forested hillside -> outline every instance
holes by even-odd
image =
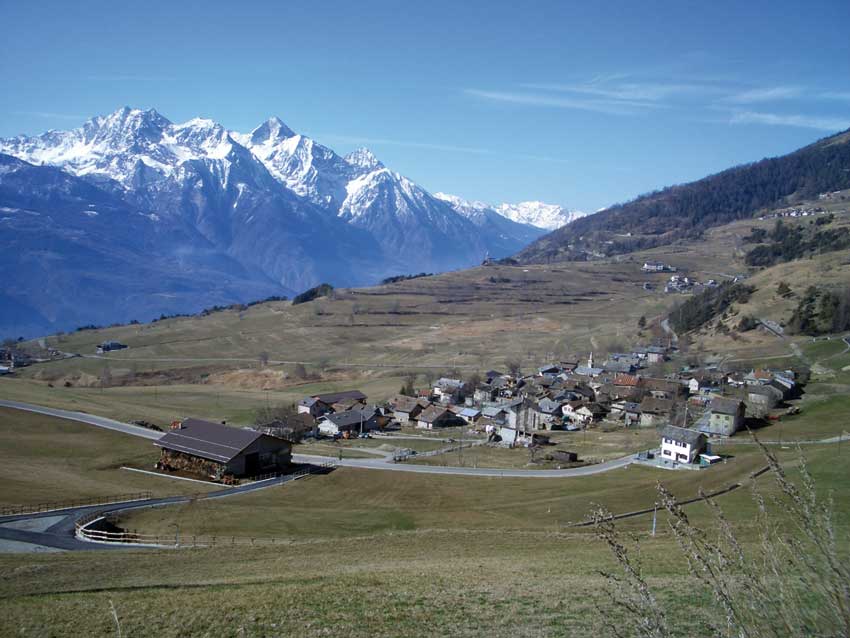
[[[678,239],[697,237],[707,228],[750,217],[757,211],[816,196],[821,193],[850,188],[850,129],[840,134],[827,138],[787,155],[733,168],[691,183],[669,187],[578,220],[537,240],[516,256],[521,262],[530,263],[583,259],[622,253],[669,243]]]

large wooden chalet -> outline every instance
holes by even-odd
[[[236,477],[258,475],[277,472],[287,468],[291,462],[291,445],[288,441],[252,430],[233,427],[198,419],[189,418],[175,424],[164,436],[153,443],[161,449],[160,467],[171,470],[180,470],[217,479],[230,475]]]

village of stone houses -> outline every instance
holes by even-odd
[[[595,362],[592,353],[583,361],[562,361],[546,364],[529,373],[490,370],[470,380],[441,377],[428,387],[397,396],[386,405],[370,405],[366,395],[356,390],[304,397],[297,405],[297,414],[258,426],[262,432],[298,439],[314,437],[336,440],[369,437],[393,437],[393,433],[444,430],[456,433],[445,448],[434,452],[439,455],[471,444],[530,450],[528,467],[575,467],[599,462],[593,458],[581,458],[569,445],[589,431],[602,439],[609,432],[642,430],[655,433],[655,445],[635,455],[630,460],[669,469],[701,469],[723,460],[721,443],[744,429],[761,427],[796,409],[784,406],[787,399],[799,397],[795,371],[755,369],[747,373],[724,373],[712,368],[693,371],[686,368],[660,378],[653,375],[652,369],[678,355],[671,345],[652,345],[624,353],[613,353],[603,362]],[[393,462],[407,461],[416,453],[401,446],[392,455]]]

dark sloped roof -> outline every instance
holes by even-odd
[[[421,412],[418,418],[421,421],[428,423],[432,423],[444,415],[447,411],[446,409],[440,406],[432,405]]]
[[[366,423],[375,416],[375,411],[372,407],[361,410],[357,409],[328,414],[322,417],[332,422],[338,427],[345,427],[363,422]]]
[[[737,399],[714,397],[710,403],[710,411],[714,413],[730,415],[737,415],[741,401]]]
[[[413,411],[416,407],[422,407],[417,398],[400,395],[393,401],[393,406],[395,411],[408,413]]]
[[[156,446],[189,454],[203,458],[224,463],[231,461],[243,450],[263,435],[257,431],[236,428],[203,420],[190,418],[183,421],[181,427],[173,430],[169,430],[165,435],[155,442]]]
[[[693,446],[699,442],[701,438],[705,438],[705,435],[695,430],[669,425],[663,428],[661,434],[663,438],[668,438],[686,443]]]
[[[641,412],[653,414],[669,414],[673,407],[673,403],[671,400],[663,399],[658,399],[651,397],[645,397],[642,401],[640,405]]]
[[[312,397],[329,405],[340,402],[352,400],[357,401],[364,400],[367,398],[365,394],[357,390],[350,390],[340,392],[312,395]]]

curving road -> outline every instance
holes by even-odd
[[[64,410],[15,401],[5,400],[0,399],[0,407],[5,407],[57,417],[120,432],[131,435],[152,440],[156,440],[162,437],[165,433],[82,412]]]
[[[203,500],[228,497],[280,485],[302,478],[303,475],[290,474],[284,476],[227,488],[199,496],[186,495],[156,498],[103,505],[84,506],[33,514],[24,514],[0,517],[0,546],[4,540],[25,544],[30,547],[47,548],[72,551],[79,550],[105,550],[137,548],[140,546],[89,542],[79,540],[75,535],[77,521],[89,514],[105,515],[134,509],[164,506],[188,502],[194,499]]]
[[[391,457],[372,459],[345,459],[337,460],[331,457],[301,454],[293,454],[293,462],[308,464],[333,460],[336,466],[343,467],[428,474],[492,477],[529,478],[565,478],[591,475],[626,467],[634,460],[634,454],[602,463],[583,467],[555,470],[473,468],[467,467],[419,465],[411,463],[393,463]],[[160,438],[164,433],[158,432],[85,413],[64,410],[9,400],[0,400],[0,406],[49,415],[153,440]]]
[[[602,463],[581,467],[556,470],[478,468],[451,466],[443,466],[421,465],[407,462],[393,463],[386,459],[344,459],[335,461],[338,466],[365,469],[428,474],[515,478],[562,478],[584,476],[601,473],[628,466],[634,461],[634,454]],[[298,463],[314,463],[329,460],[325,457],[296,454],[292,458]]]

